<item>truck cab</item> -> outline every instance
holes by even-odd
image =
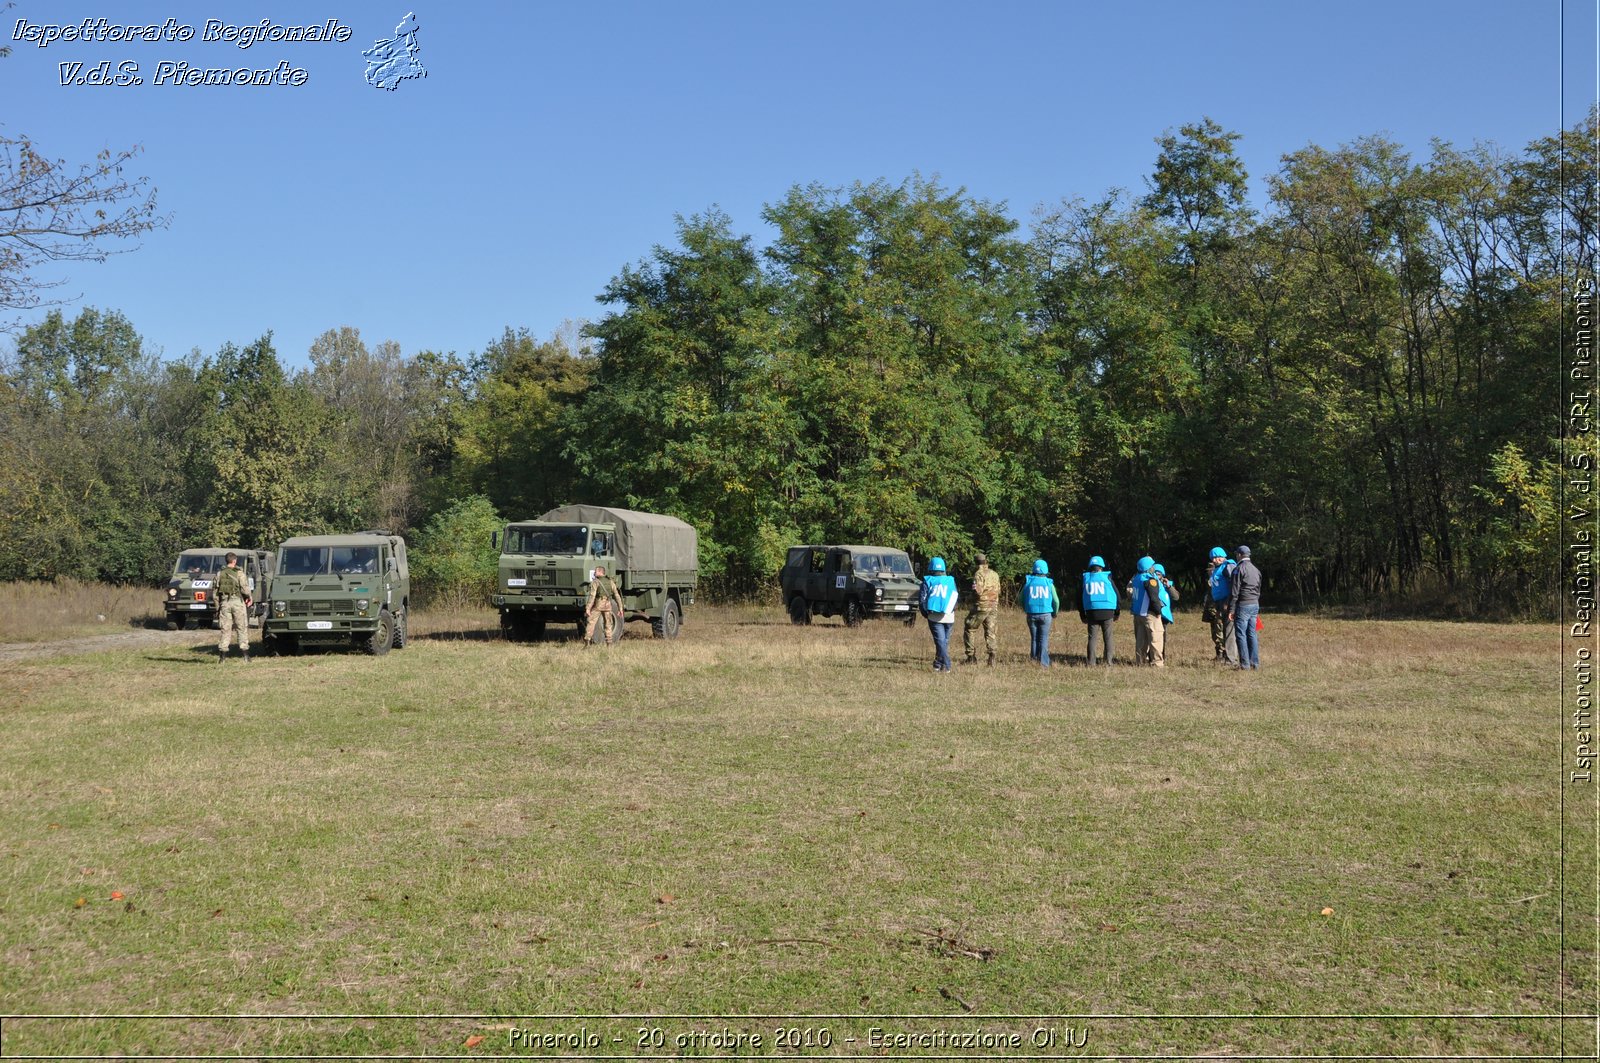
[[[375,656],[406,647],[408,639],[409,577],[405,539],[379,529],[350,534],[295,537],[280,545],[277,557],[278,570],[272,584],[270,606],[263,623],[264,639],[271,650],[292,654],[307,646],[353,646]]]
[[[258,625],[266,610],[266,598],[273,573],[275,556],[272,551],[222,547],[187,548],[177,558],[167,584],[164,605],[167,630],[179,630],[190,625],[215,624],[218,605],[215,593],[215,577],[226,565],[225,556],[231,552],[236,555],[239,568],[244,571],[253,602],[249,615],[249,624]]]

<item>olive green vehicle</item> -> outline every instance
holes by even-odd
[[[250,624],[257,627],[266,610],[266,598],[274,567],[274,553],[266,550],[248,550],[236,547],[207,547],[184,550],[177,559],[166,589],[164,607],[167,630],[178,630],[190,625],[199,626],[216,623],[218,605],[214,590],[216,576],[226,565],[225,556],[231,552],[237,555],[238,566],[245,572],[253,603],[248,616]]]
[[[282,543],[277,554],[277,571],[271,586],[270,606],[263,623],[263,640],[268,650],[292,655],[307,646],[351,645],[377,656],[406,646],[409,605],[409,576],[404,538],[384,531],[374,530],[350,534],[294,537]]]
[[[864,545],[818,545],[791,547],[779,576],[783,599],[792,623],[809,624],[814,616],[840,616],[847,626],[855,626],[868,617],[897,617],[910,625],[916,618],[920,587],[910,557],[903,551],[888,547]]]
[[[622,597],[624,620],[649,622],[656,638],[677,638],[686,609],[693,604],[698,572],[697,532],[691,525],[670,516],[600,506],[572,505],[553,509],[536,520],[513,522],[492,539],[499,551],[497,592],[493,597],[506,638],[541,638],[549,623],[574,623],[582,635],[586,596],[596,567],[603,565],[616,582]]]

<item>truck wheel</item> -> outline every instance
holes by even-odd
[[[845,605],[843,613],[844,624],[848,627],[856,627],[861,624],[863,617],[862,611],[858,602],[850,599]]]
[[[386,654],[392,646],[394,635],[394,622],[392,616],[386,609],[379,613],[377,630],[363,641],[362,648],[368,655],[379,656]]]
[[[175,631],[181,629],[180,618],[173,614],[168,614],[165,624],[166,631]]]
[[[403,608],[395,615],[393,638],[393,648],[400,651],[406,647],[408,640],[408,610]]]
[[[917,613],[913,611],[907,614],[904,619],[904,622],[907,627],[911,627],[915,624],[917,617]]]
[[[803,625],[811,623],[811,612],[805,598],[801,595],[795,595],[789,602],[788,611],[792,624]]]
[[[270,651],[272,655],[288,657],[300,656],[301,648],[296,637],[288,635],[280,635],[265,641],[272,647]]]
[[[658,638],[674,639],[678,636],[681,624],[681,613],[676,599],[669,597],[664,604],[660,618],[652,621],[652,628],[654,636]]]

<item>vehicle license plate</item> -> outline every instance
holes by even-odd
[[[507,582],[508,587],[525,587],[528,581],[524,578],[509,578]]]
[[[327,630],[333,627],[332,621],[320,620],[313,620],[306,623],[307,630]]]
[[[898,604],[893,607],[897,611],[909,611],[909,605],[905,604]]]
[[[193,603],[188,607],[192,610],[203,610],[208,607],[203,603]]]

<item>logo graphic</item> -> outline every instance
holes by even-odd
[[[404,19],[396,26],[394,39],[376,41],[373,47],[362,52],[367,61],[365,79],[368,84],[380,89],[395,90],[404,79],[427,77],[427,72],[417,58],[419,47],[417,42],[418,24],[414,13],[408,12]]]

